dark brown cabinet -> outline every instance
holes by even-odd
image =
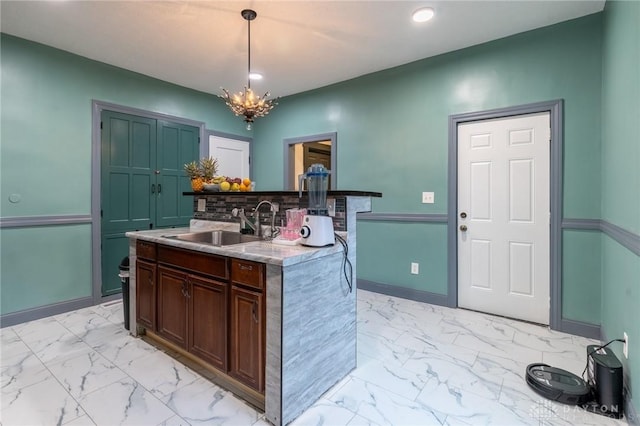
[[[264,341],[263,296],[261,292],[247,289],[234,285],[231,289],[231,312],[230,335],[230,357],[229,374],[240,381],[261,392],[264,390]]]
[[[137,322],[142,326],[149,330],[154,331],[156,322],[156,264],[143,260],[136,261],[136,302]]]
[[[187,330],[188,286],[188,274],[178,270],[160,265],[158,268],[158,282],[157,305],[158,309],[157,322],[157,333],[161,336],[181,347],[186,348],[187,342]]]
[[[136,318],[138,325],[152,331],[156,330],[156,293],[156,272],[157,268],[156,263],[156,243],[137,240],[136,245],[136,255],[137,259],[135,268],[136,280]]]
[[[189,301],[189,345],[188,350],[222,371],[227,371],[227,292],[228,284],[201,277],[190,276],[191,289]]]
[[[229,374],[249,386],[261,392],[264,390],[265,340],[265,307],[263,290],[265,286],[265,265],[260,263],[236,259],[231,259],[231,305],[230,336],[230,357]]]
[[[266,281],[264,264],[173,247],[139,241],[137,245],[137,262],[136,271],[137,297],[136,301],[138,325],[193,355],[239,382],[263,394],[265,378],[266,325],[265,289]]]

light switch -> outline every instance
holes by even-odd
[[[434,192],[423,192],[422,195],[422,203],[434,204]]]
[[[200,212],[205,212],[206,210],[206,199],[202,198],[199,198],[197,204],[197,211]]]

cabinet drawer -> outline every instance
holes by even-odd
[[[237,259],[231,259],[231,276],[232,282],[252,287],[260,290],[264,289],[265,281],[265,265],[261,263]]]
[[[227,258],[195,251],[182,249],[163,245],[158,245],[157,262],[169,265],[175,266],[175,267],[208,275],[224,280],[228,280]]]
[[[136,240],[136,253],[137,257],[149,260],[156,260],[156,244],[151,242]]]

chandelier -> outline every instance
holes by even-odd
[[[231,95],[226,89],[222,88],[223,95],[218,96],[225,100],[226,104],[236,116],[244,116],[244,120],[247,124],[247,130],[251,130],[251,126],[255,118],[261,117],[267,115],[272,108],[277,104],[277,99],[268,100],[269,92],[265,93],[262,97],[256,95],[251,88],[251,41],[250,22],[256,18],[257,14],[254,10],[249,9],[241,10],[241,14],[248,24],[248,66],[247,85],[244,89],[244,92],[239,92]]]

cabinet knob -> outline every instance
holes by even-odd
[[[460,231],[467,231],[467,229],[468,229],[466,225],[462,225],[459,227]]]

